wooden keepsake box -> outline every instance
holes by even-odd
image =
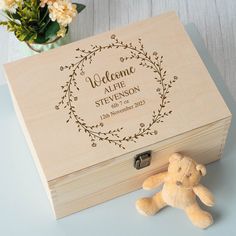
[[[4,65],[15,107],[34,158],[57,218],[62,217],[139,188],[146,177],[166,168],[169,155],[174,152],[183,152],[191,156],[201,163],[208,163],[221,158],[231,118],[231,114],[222,98],[197,52],[175,13],[171,12],[118,29],[79,41],[45,53]]]

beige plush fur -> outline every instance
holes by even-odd
[[[156,214],[159,210],[168,205],[174,207],[178,208],[183,209],[191,221],[194,225],[200,228],[206,228],[213,223],[213,219],[211,214],[201,209],[198,204],[196,200],[196,196],[206,205],[210,207],[214,205],[214,198],[210,191],[205,187],[199,183],[202,176],[206,175],[206,170],[205,166],[196,163],[195,161],[188,157],[177,153],[175,153],[170,156],[169,162],[168,171],[157,174],[150,177],[145,180],[143,184],[143,189],[149,190],[157,187],[164,183],[162,190],[150,198],[144,198],[137,200],[136,205],[137,210],[142,214],[147,215],[152,215]]]

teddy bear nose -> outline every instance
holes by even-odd
[[[182,182],[180,181],[176,181],[176,185],[178,186],[182,185]]]

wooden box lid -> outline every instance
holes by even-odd
[[[203,126],[230,116],[229,111],[203,63],[175,13],[171,12],[115,30],[82,40],[45,53],[4,65],[10,87],[19,113],[32,141],[32,150],[37,156],[48,181],[120,156],[125,154]]]

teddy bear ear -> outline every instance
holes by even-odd
[[[181,154],[179,153],[173,153],[169,158],[169,162],[181,160],[183,158]]]
[[[206,169],[204,165],[200,164],[199,163],[196,167],[196,170],[200,172],[202,176],[205,176],[206,174]]]

